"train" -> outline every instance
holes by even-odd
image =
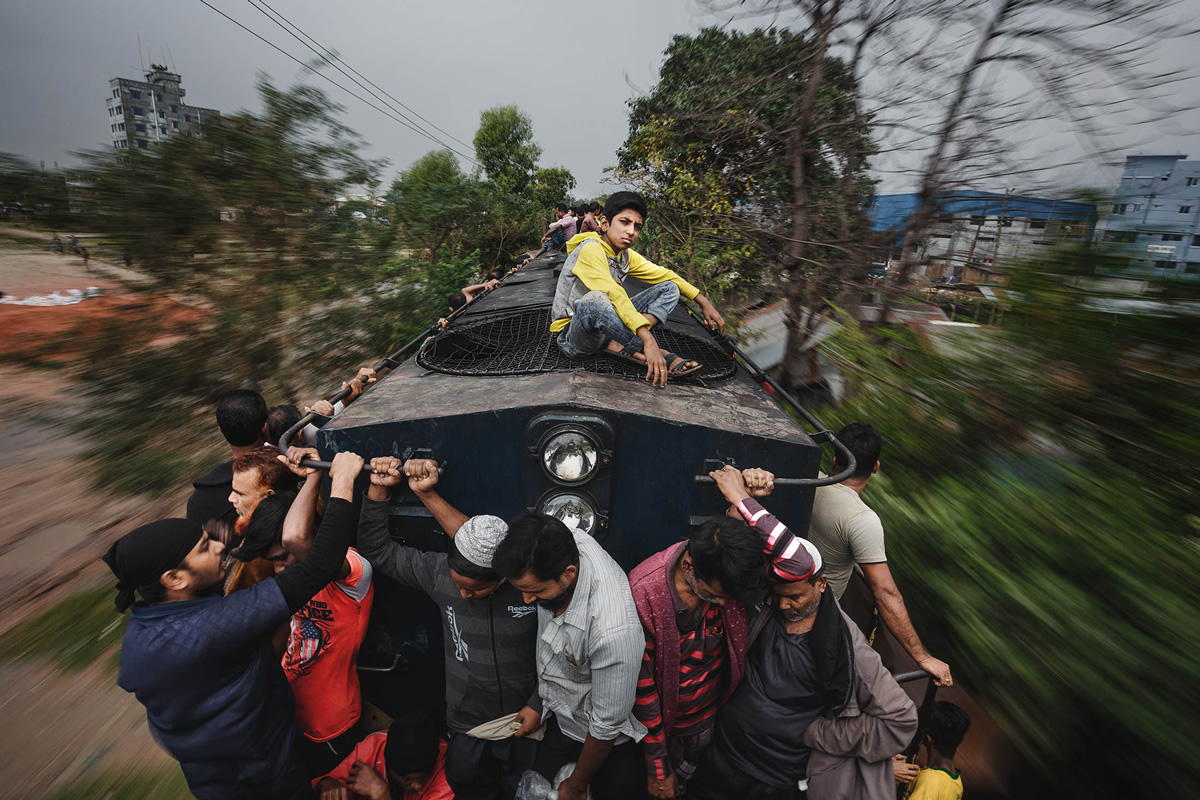
[[[728,338],[704,327],[684,300],[654,332],[662,348],[700,362],[702,369],[659,389],[644,381],[645,370],[600,354],[573,360],[561,354],[549,329],[551,305],[566,254],[537,257],[452,315],[444,329],[432,326],[408,348],[380,363],[389,373],[320,430],[316,444],[323,460],[344,449],[370,457],[433,458],[442,466],[438,492],[466,515],[490,514],[506,519],[527,511],[547,513],[599,541],[626,571],[728,507],[706,473],[724,464],[767,468],[780,477],[770,501],[772,512],[800,531],[807,530],[816,485],[841,479],[819,477],[822,444],[838,444],[829,431],[806,431],[792,414],[816,422],[800,407],[785,408],[786,393],[751,363]],[[364,697],[389,716],[437,707],[441,699],[442,649],[439,611],[425,596],[377,575],[374,613],[359,659]],[[390,512],[390,535],[411,547],[444,551],[445,536],[417,498],[405,489],[394,494]],[[626,286],[631,295],[645,287],[630,278]]]

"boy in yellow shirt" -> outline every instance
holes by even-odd
[[[651,329],[663,322],[677,305],[680,295],[695,300],[702,310],[706,325],[724,331],[724,320],[709,300],[694,286],[671,270],[655,264],[631,249],[640,234],[646,218],[646,204],[641,195],[623,190],[608,197],[600,222],[601,233],[588,232],[576,235],[567,242],[568,257],[560,274],[553,305],[551,331],[559,334],[557,340],[561,352],[574,359],[602,351],[621,359],[647,366],[646,380],[664,388],[669,377],[679,377],[699,370],[701,365],[660,349]],[[630,275],[651,287],[631,298],[622,285]]]
[[[927,766],[919,769],[904,795],[904,800],[961,800],[963,793],[961,774],[954,768],[953,757],[958,747],[970,727],[970,716],[960,707],[951,702],[935,702],[922,726],[927,754]],[[903,756],[897,756],[892,759],[899,783],[902,773],[916,766],[906,763]]]

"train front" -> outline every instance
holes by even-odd
[[[727,507],[714,485],[695,480],[723,463],[769,469],[780,477],[813,478],[821,463],[819,446],[679,308],[655,333],[663,347],[705,365],[697,375],[655,390],[636,368],[599,355],[573,362],[560,355],[547,328],[559,259],[542,259],[508,279],[352,405],[322,429],[317,442],[323,458],[345,449],[365,456],[432,457],[444,466],[438,492],[466,515],[491,514],[507,519],[528,510],[546,513],[597,539],[627,571]],[[392,715],[440,698],[441,643],[438,610],[422,597],[381,578],[377,589],[375,618],[364,652],[364,690],[386,712]],[[394,493],[391,515],[392,536],[422,550],[444,550],[444,536],[418,499],[407,490]],[[768,502],[771,511],[798,531],[807,531],[813,488],[779,486]]]

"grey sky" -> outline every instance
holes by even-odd
[[[274,8],[388,92],[457,138],[470,143],[484,108],[514,103],[533,118],[535,138],[544,148],[542,164],[567,166],[578,180],[577,194],[584,197],[612,190],[601,182],[627,132],[627,99],[654,84],[664,49],[675,33],[690,33],[717,20],[698,14],[688,0],[607,0],[600,4],[566,4],[535,0],[413,2],[373,0],[345,3],[311,0],[269,0]],[[436,146],[296,65],[196,0],[105,0],[10,0],[0,11],[0,63],[4,76],[4,114],[0,116],[0,148],[37,161],[70,163],[72,150],[111,146],[104,102],[112,76],[140,77],[137,38],[140,33],[144,59],[165,60],[181,73],[190,103],[230,111],[259,108],[254,83],[260,70],[282,87],[301,79],[323,88],[347,109],[342,119],[371,143],[371,155],[391,161],[384,181]],[[1130,131],[1119,138],[1139,151],[1184,152],[1200,159],[1200,114],[1194,87],[1180,87],[1178,103],[1191,109],[1170,122]],[[245,0],[209,0],[212,4],[302,59],[310,54]],[[1109,172],[1093,160],[1061,172],[1062,182],[1107,184]],[[1163,61],[1192,62],[1183,42],[1164,43]],[[901,189],[902,177],[887,176],[883,190]],[[1047,131],[1061,145],[1071,148],[1070,134]]]
[[[270,0],[270,5],[396,98],[459,139],[470,143],[484,108],[514,103],[533,118],[535,137],[544,149],[542,164],[568,166],[578,181],[577,193],[588,196],[611,190],[600,183],[628,129],[626,101],[633,93],[629,82],[643,90],[654,84],[663,51],[674,33],[696,31],[705,23],[686,9],[683,0],[607,0],[588,18],[588,4],[565,4],[522,0],[451,2]],[[70,162],[69,150],[111,146],[104,102],[110,77],[140,78],[137,37],[158,62],[167,48],[192,104],[228,111],[259,108],[254,86],[257,72],[266,72],[279,85],[289,85],[301,77],[302,68],[195,0],[105,0],[16,0],[0,9],[0,56],[7,112],[0,116],[0,148],[36,160]],[[305,77],[347,108],[343,120],[370,143],[373,155],[391,160],[386,181],[435,145],[316,77]],[[313,55],[245,0],[209,0],[212,4],[300,58]],[[331,77],[365,95],[341,75],[329,71]]]

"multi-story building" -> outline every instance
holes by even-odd
[[[143,81],[121,78],[111,78],[107,105],[113,146],[117,149],[148,149],[152,144],[174,136],[203,136],[207,126],[219,120],[221,114],[218,110],[187,105],[184,101],[185,92],[179,74],[170,72],[163,66],[152,64]]]
[[[1095,227],[1096,209],[1092,205],[1070,201],[970,190],[946,192],[938,198],[938,214],[919,245],[920,264],[914,273],[934,283],[952,278],[957,282],[984,283],[1003,282],[1004,265],[1023,262],[1034,262],[1054,247],[1065,243],[1090,241]],[[866,209],[874,231],[892,231],[897,236],[890,254],[883,256],[887,262],[900,258],[900,245],[909,217],[918,207],[917,194],[877,195]]]
[[[1127,157],[1120,183],[1114,194],[1110,212],[1097,239],[1118,247],[1120,255],[1129,258],[1123,275],[1142,279],[1163,277],[1200,280],[1200,161],[1187,161],[1187,155],[1138,155]]]

